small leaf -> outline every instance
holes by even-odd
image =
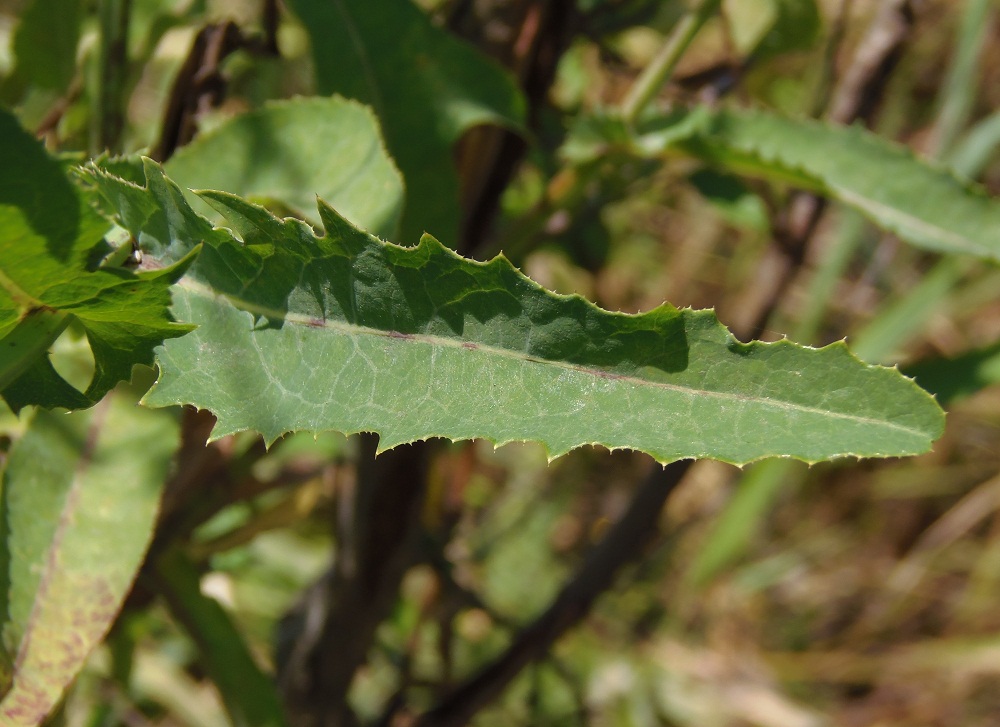
[[[47,156],[39,143],[19,127],[14,117],[0,110],[0,352],[0,393],[14,411],[30,404],[74,409],[92,405],[120,381],[129,379],[134,364],[153,364],[153,348],[165,338],[181,335],[191,328],[172,322],[168,314],[170,284],[180,277],[191,258],[180,260],[171,267],[136,274],[122,269],[94,267],[92,260],[110,226],[67,179],[56,161]],[[78,320],[85,331],[95,358],[96,372],[86,392],[80,393],[61,378],[47,361],[46,350],[71,320]]]
[[[428,437],[543,442],[553,457],[587,443],[646,451],[662,462],[691,457],[709,457],[739,463],[780,454],[812,461],[843,455],[876,456],[922,453],[940,433],[944,416],[931,398],[896,370],[862,364],[840,342],[817,351],[784,341],[772,344],[736,342],[710,311],[679,310],[667,305],[637,316],[606,312],[579,297],[554,295],[526,278],[502,257],[483,263],[463,259],[426,235],[414,249],[385,243],[354,228],[325,204],[320,209],[327,235],[319,238],[299,220],[278,220],[263,209],[223,192],[202,193],[229,221],[242,243],[197,217],[155,163],[147,160],[145,190],[94,169],[95,183],[124,213],[123,224],[167,265],[198,240],[206,242],[203,254],[175,290],[175,314],[200,326],[192,335],[166,342],[158,354],[161,377],[144,401],[154,407],[183,402],[211,410],[219,420],[213,438],[243,430],[259,430],[270,443],[287,431],[377,431],[382,450]]]
[[[11,680],[0,704],[0,724],[35,726],[50,712],[95,645],[104,637],[133,581],[153,532],[162,485],[180,435],[172,412],[137,407],[134,395],[116,390],[94,410],[64,414],[37,409],[24,435],[13,445],[4,475],[0,517],[0,622],[4,650],[12,659],[7,665]]]
[[[452,147],[464,131],[477,124],[496,123],[518,128],[524,119],[524,102],[512,77],[473,48],[433,25],[426,14],[408,0],[385,0],[375,3],[364,0],[295,0],[290,4],[310,35],[318,88],[324,94],[340,94],[371,106],[381,121],[388,148],[403,174],[406,186],[406,203],[400,236],[404,240],[415,240],[425,231],[434,230],[447,244],[454,245],[458,236],[459,204],[458,176],[452,160]]]
[[[403,181],[384,148],[377,122],[370,110],[355,102],[337,98],[302,98],[266,104],[264,108],[235,117],[182,148],[163,166],[172,179],[184,188],[224,190],[241,196],[276,200],[299,217],[317,226],[316,195],[330,202],[355,225],[381,237],[395,236],[403,206]],[[189,198],[196,210],[215,212],[191,194]]]
[[[645,119],[632,148],[641,153],[661,153],[672,146],[732,171],[788,183],[827,195],[857,209],[876,224],[918,247],[949,253],[963,253],[1000,261],[1000,203],[928,162],[919,160],[907,149],[878,137],[858,127],[844,127],[803,120],[793,120],[760,111],[721,110],[713,112],[701,107],[686,111],[677,110]]]

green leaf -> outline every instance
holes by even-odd
[[[146,160],[146,190],[94,169],[95,183],[123,213],[122,223],[167,264],[202,239],[206,249],[175,290],[175,315],[200,326],[190,335],[167,342],[158,354],[161,377],[144,401],[157,407],[180,402],[211,410],[219,419],[213,438],[244,430],[260,431],[270,443],[287,431],[377,431],[382,450],[429,437],[542,442],[553,457],[587,443],[646,451],[662,462],[691,457],[709,457],[739,463],[779,454],[812,461],[843,455],[878,456],[922,453],[940,433],[944,417],[932,398],[893,369],[864,365],[841,343],[814,350],[788,342],[741,344],[707,311],[679,310],[667,305],[637,316],[603,311],[580,297],[554,295],[531,282],[502,257],[483,263],[463,259],[426,235],[415,248],[400,248],[359,231],[324,204],[319,207],[327,235],[317,239],[309,227],[295,219],[278,220],[263,209],[223,192],[201,194],[224,215],[243,243],[197,217],[154,162]]]
[[[792,51],[807,50],[813,46],[819,38],[822,25],[820,13],[815,0],[771,0],[774,13],[774,18],[767,33],[763,36],[753,51],[754,60],[761,61]]]
[[[94,404],[118,382],[130,379],[133,364],[152,364],[154,347],[168,337],[183,335],[190,327],[177,324],[169,319],[170,285],[180,277],[191,258],[179,261],[171,267],[139,273],[113,268],[97,268],[93,260],[105,246],[103,236],[110,226],[68,180],[59,165],[7,112],[0,111],[0,393],[15,412],[30,404],[79,408]],[[47,349],[71,319],[81,323],[95,356],[96,372],[86,392],[80,393],[58,375],[46,357]]]
[[[415,240],[425,231],[433,231],[452,246],[458,238],[459,204],[458,176],[452,160],[452,146],[466,129],[478,124],[495,123],[518,128],[524,117],[524,102],[512,77],[472,48],[431,23],[426,14],[407,0],[385,0],[375,3],[364,0],[293,0],[291,7],[302,20],[311,40],[318,90],[325,94],[340,94],[371,106],[381,121],[388,148],[404,176],[407,194],[400,239]]]
[[[692,185],[712,206],[729,225],[766,232],[769,228],[769,222],[765,205],[761,198],[748,189],[746,185],[739,178],[710,169],[702,168],[691,174],[687,179]]]
[[[983,172],[1000,151],[1000,109],[978,122],[962,136],[949,156],[948,163],[960,177],[975,179]]]
[[[835,126],[811,121],[786,119],[765,112],[697,109],[677,111],[644,119],[633,149],[645,153],[660,153],[673,146],[732,171],[789,183],[827,195],[859,210],[873,222],[916,246],[940,252],[963,253],[1000,261],[1000,203],[929,162],[918,160],[909,150],[878,137],[858,127]],[[586,132],[592,136],[594,124]]]
[[[15,85],[26,84],[54,91],[63,91],[70,83],[76,72],[76,57],[82,17],[80,0],[31,0],[24,9],[14,33],[13,50],[16,63],[12,76]]]
[[[777,11],[775,0],[725,0],[722,7],[727,26],[728,32],[735,50],[742,55],[749,55],[761,41],[776,21]]]
[[[13,446],[4,476],[0,520],[0,620],[8,681],[0,706],[0,723],[7,725],[38,725],[57,703],[65,686],[73,679],[94,646],[100,642],[115,617],[141,563],[155,524],[161,490],[180,432],[172,412],[137,407],[135,397],[118,389],[93,410],[60,415],[39,408],[23,436]]]
[[[382,238],[396,235],[403,204],[403,181],[384,148],[377,121],[369,109],[355,102],[336,97],[332,98],[303,98],[269,103],[262,109],[237,116],[181,148],[164,166],[170,177],[182,187],[222,190],[244,197],[274,200],[294,215],[317,226],[316,195],[326,200],[354,224]],[[213,214],[212,209],[190,194],[188,198],[198,212]]]
[[[792,51],[810,49],[818,39],[822,24],[820,13],[815,0],[730,0],[722,5],[732,43],[739,53],[751,57],[758,62]]]

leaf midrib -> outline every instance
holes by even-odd
[[[477,350],[503,357],[585,373],[641,386],[665,389],[693,398],[700,396],[730,401],[734,403],[749,403],[771,408],[775,410],[819,415],[827,418],[877,426],[925,439],[927,433],[915,427],[907,426],[881,419],[829,410],[766,397],[729,393],[651,380],[625,374],[620,374],[596,367],[589,367],[553,359],[544,359],[525,353],[465,339],[379,329],[334,319],[321,319],[289,311],[280,311],[247,301],[235,295],[218,291],[211,286],[186,277],[177,286],[208,298],[224,298],[236,308],[256,316],[285,321],[314,330],[324,329],[350,335],[365,335],[393,339],[399,339],[458,349],[469,343],[474,343]]]
[[[878,201],[869,196],[856,193],[842,186],[823,180],[824,184],[833,196],[845,202],[851,203],[860,208],[872,210],[880,218],[893,222],[901,227],[908,227],[921,233],[928,239],[935,239],[946,245],[950,245],[959,250],[971,254],[993,256],[997,254],[963,234],[952,232],[925,219],[912,215],[901,209]]]
[[[23,677],[23,666],[30,653],[32,642],[37,632],[37,624],[46,605],[53,578],[60,570],[59,560],[63,555],[63,542],[67,533],[75,523],[81,502],[83,481],[88,470],[93,463],[105,419],[109,408],[109,400],[106,399],[99,404],[88,427],[79,458],[72,475],[71,484],[67,489],[38,582],[35,598],[24,628],[23,634],[14,663],[14,673]]]
[[[788,159],[781,148],[769,149],[759,142],[751,141],[748,145],[741,141],[729,142],[736,149],[747,154],[765,166],[769,164],[778,166],[791,173],[803,174],[817,183],[821,190],[843,202],[868,210],[876,217],[904,228],[908,227],[926,238],[946,247],[950,245],[969,254],[983,256],[996,257],[997,253],[963,231],[957,232],[897,206],[884,203],[867,194],[857,192],[836,181],[827,169],[811,170],[803,163]],[[747,114],[744,118],[753,121],[760,118]],[[891,148],[887,143],[886,150]]]
[[[0,268],[0,287],[8,293],[14,303],[26,309],[41,305],[41,301],[25,291]]]

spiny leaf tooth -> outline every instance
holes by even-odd
[[[774,454],[789,454],[810,461],[864,448],[877,430],[894,444],[864,450],[879,453],[893,446],[907,453],[924,446],[933,403],[919,397],[915,389],[846,357],[781,341],[774,344],[738,343],[712,313],[661,307],[636,316],[603,311],[578,296],[558,296],[543,289],[499,256],[486,263],[465,261],[428,237],[412,249],[381,242],[354,227],[334,212],[325,213],[327,240],[229,199],[252,214],[274,239],[264,254],[216,236],[207,241],[214,254],[199,261],[195,283],[182,281],[175,309],[204,325],[183,345],[168,344],[160,362],[164,373],[151,395],[156,404],[193,403],[213,409],[220,418],[220,433],[254,427],[270,441],[286,431],[352,430],[363,424],[385,435],[385,447],[425,437],[542,442],[554,458],[582,442],[647,451],[660,461],[707,455],[742,463]],[[898,424],[884,411],[894,392],[923,413]],[[166,219],[186,219],[194,214],[173,194],[154,195]],[[397,335],[399,320],[433,332],[429,335]],[[244,320],[265,310],[273,325],[255,328]],[[878,401],[842,394],[879,389]],[[209,349],[230,352],[221,362],[203,353]],[[331,324],[315,328],[305,323],[320,316]],[[812,363],[823,366],[821,380],[810,376]],[[525,312],[544,310],[541,320]],[[823,386],[842,382],[825,394]]]

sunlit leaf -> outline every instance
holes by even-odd
[[[395,236],[403,206],[403,182],[384,148],[377,121],[370,111],[356,102],[335,98],[301,98],[268,104],[260,110],[237,116],[181,148],[164,166],[171,178],[184,188],[223,190],[245,197],[277,202],[290,213],[317,225],[316,200],[317,195],[335,207],[354,224],[380,237]],[[208,206],[194,200],[196,210],[213,213]]]
[[[191,258],[180,260],[173,266],[140,273],[98,266],[108,224],[70,183],[56,161],[7,113],[0,110],[0,394],[15,411],[29,404],[75,408],[90,406],[120,381],[130,379],[134,364],[153,364],[153,348],[165,338],[181,335],[191,328],[173,322],[168,313],[170,284],[179,278]],[[81,323],[94,353],[96,372],[87,390],[81,393],[68,384],[51,365],[45,352],[71,319]]]
[[[701,107],[647,117],[630,143],[632,150],[645,154],[657,154],[672,149],[692,154],[734,172],[788,183],[829,196],[860,211],[876,224],[916,246],[940,252],[963,253],[1000,261],[1000,202],[930,162],[919,159],[909,150],[879,137],[859,127],[846,127],[805,120],[794,120],[761,111],[711,110]],[[584,138],[571,147],[579,156],[595,153],[602,148],[595,138],[603,133],[607,144],[621,144],[621,125],[608,119],[603,128],[593,120],[586,126]]]
[[[291,6],[309,32],[319,92],[354,98],[372,107],[380,120],[389,150],[406,180],[406,201],[400,239],[413,242],[424,232],[432,231],[448,245],[457,243],[459,210],[458,176],[453,163],[452,146],[466,129],[478,124],[495,123],[517,127],[524,118],[524,102],[512,77],[471,47],[431,23],[427,15],[408,0],[384,0],[375,3],[364,0],[292,0]]]
[[[200,326],[191,335],[166,343],[157,356],[162,376],[144,401],[153,405],[184,403],[211,410],[219,420],[213,437],[243,430],[259,430],[269,442],[292,430],[377,431],[382,449],[430,437],[542,442],[553,457],[587,443],[645,451],[664,462],[686,457],[710,457],[740,463],[771,455],[787,455],[811,461],[842,455],[875,456],[921,452],[941,432],[942,414],[931,398],[895,370],[862,364],[840,343],[816,350],[788,342],[740,344],[706,311],[679,310],[667,305],[637,316],[605,312],[580,297],[554,295],[526,278],[502,257],[483,263],[463,259],[428,236],[414,249],[391,245],[358,230],[323,204],[320,209],[327,235],[317,238],[309,227],[294,219],[278,220],[263,209],[226,193],[202,193],[225,217],[242,242],[198,218],[155,163],[147,160],[145,190],[96,170],[94,178],[111,203],[122,211],[122,223],[166,265],[203,240],[206,249],[175,290],[175,315]]]

